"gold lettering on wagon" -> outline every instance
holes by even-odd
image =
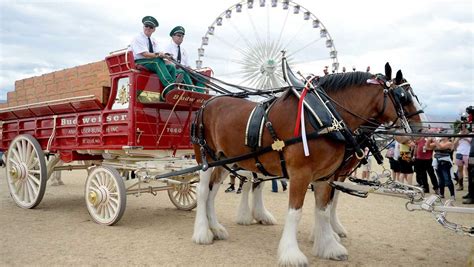
[[[183,101],[191,103],[195,101],[197,102],[195,103],[202,103],[206,100],[202,98],[200,98],[196,99],[196,98],[188,96],[182,96],[177,94],[173,96],[173,100],[177,100],[179,97],[179,101]]]

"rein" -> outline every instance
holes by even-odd
[[[204,153],[202,154],[203,162],[202,164],[189,168],[178,171],[163,174],[155,176],[155,179],[161,179],[184,174],[201,170],[205,172],[208,168],[226,165],[254,158],[255,157],[275,150],[275,151],[279,150],[275,147],[275,141],[273,144],[259,149],[252,152],[241,155],[236,157],[223,159],[214,161],[208,163]],[[312,132],[305,137],[310,140],[315,139],[321,135],[331,132],[327,127],[317,132]],[[300,136],[283,141],[279,141],[283,143],[283,147],[292,145],[298,143],[302,141],[302,137]],[[202,144],[205,146],[208,144]],[[201,153],[204,151],[201,149]],[[201,145],[199,142],[198,145]]]

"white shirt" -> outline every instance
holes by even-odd
[[[178,52],[178,47],[176,43],[175,43],[171,40],[170,44],[167,45],[164,52],[167,53],[171,54],[175,60],[177,60]],[[188,55],[182,45],[180,46],[181,58],[181,64],[185,66],[189,67],[188,60]]]
[[[149,52],[148,43],[148,37],[143,33],[145,32],[141,32],[140,34],[135,37],[132,41],[130,45],[130,50],[133,51],[133,55],[135,60],[144,58],[145,57],[140,54],[144,52]],[[150,37],[153,47],[153,51],[154,53],[161,52],[157,42],[153,37]]]
[[[471,142],[470,138],[469,138],[463,137],[465,138],[461,138],[459,141],[457,149],[457,153],[468,156],[470,152]]]
[[[400,143],[399,145],[398,141],[394,141],[395,143],[394,154],[394,158],[395,160],[399,160],[400,156]]]

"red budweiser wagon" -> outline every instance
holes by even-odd
[[[179,209],[190,210],[196,207],[196,193],[195,188],[198,177],[197,173],[189,173],[165,179],[155,180],[156,175],[175,171],[195,165],[190,138],[190,125],[194,117],[194,113],[210,95],[177,88],[169,92],[164,101],[159,98],[164,88],[157,76],[135,65],[131,52],[118,51],[105,58],[111,85],[98,88],[99,94],[75,96],[18,105],[10,105],[0,110],[0,148],[5,151],[6,174],[9,190],[15,203],[22,208],[34,208],[40,203],[44,195],[47,181],[55,171],[77,169],[87,169],[88,173],[85,185],[85,199],[88,211],[94,220],[99,224],[112,225],[119,221],[126,207],[126,196],[132,194],[150,193],[154,194],[158,191],[167,191],[171,201]],[[87,83],[90,76],[83,74],[82,84]],[[205,75],[210,75],[211,70],[205,70]],[[76,77],[82,75],[80,68]],[[60,77],[62,72],[58,72],[55,77]],[[23,100],[18,98],[17,103]]]

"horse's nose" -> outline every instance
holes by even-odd
[[[424,123],[422,122],[410,122],[409,124],[411,129],[413,133],[421,133],[424,128]]]

